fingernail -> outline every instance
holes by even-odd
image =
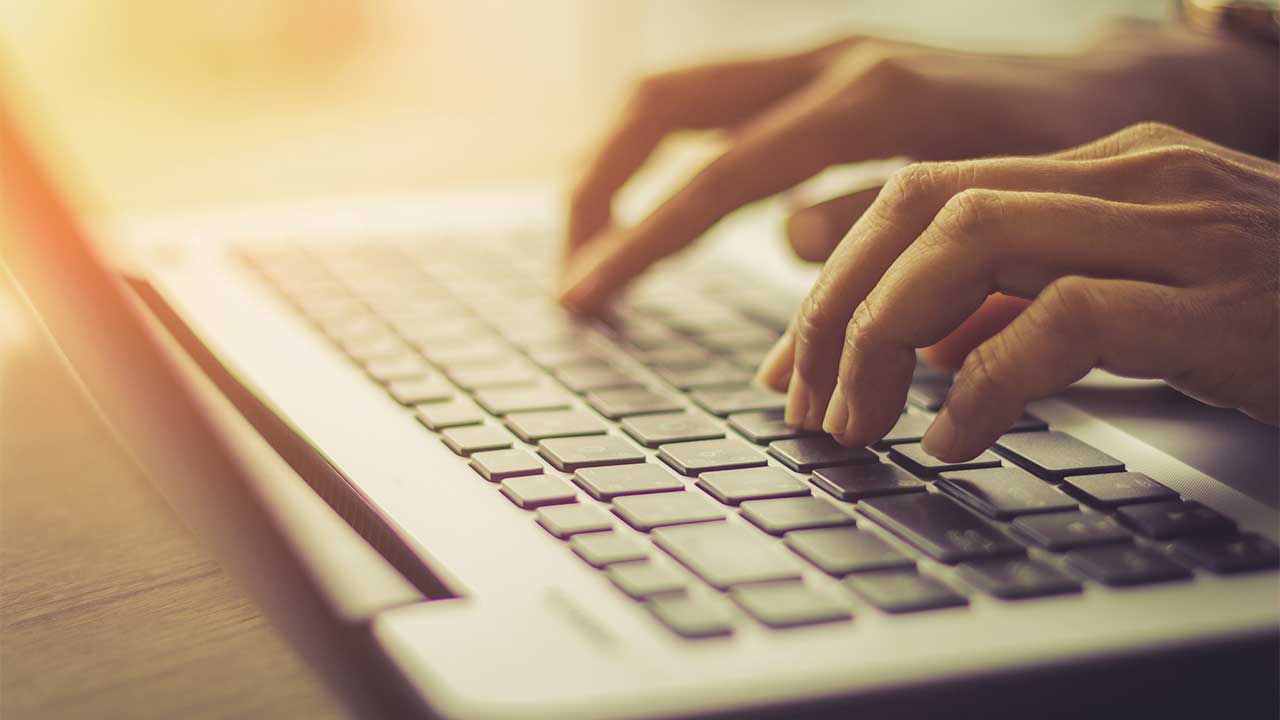
[[[788,392],[787,402],[784,414],[784,420],[788,425],[797,426],[802,426],[808,414],[811,400],[808,388],[802,377],[797,372],[792,378]]]
[[[921,445],[923,450],[931,456],[942,459],[952,453],[957,439],[957,432],[949,413],[944,408],[935,418],[923,437]]]
[[[791,342],[790,335],[788,334],[780,338],[765,356],[757,370],[755,382],[781,391],[785,386],[784,381],[792,369],[791,354]]]
[[[821,426],[825,432],[837,437],[842,437],[846,432],[849,416],[849,410],[842,383],[837,381],[824,418]]]

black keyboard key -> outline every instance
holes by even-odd
[[[1234,532],[1235,524],[1228,518],[1197,502],[1169,501],[1165,502],[1123,506],[1117,510],[1116,515],[1120,522],[1146,536],[1155,539],[1170,539],[1182,537],[1225,534]]]
[[[769,534],[780,535],[796,530],[847,525],[854,525],[853,517],[829,502],[820,498],[810,496],[747,501],[741,504],[742,516]]]
[[[1148,548],[1125,544],[1127,545],[1109,545],[1073,550],[1066,555],[1069,564],[1084,575],[1109,586],[1128,586],[1185,579],[1191,576],[1190,572],[1166,557]]]
[[[794,471],[806,473],[821,467],[870,463],[875,463],[880,460],[875,453],[864,447],[845,447],[827,435],[814,436],[775,441],[769,445],[769,453]]]
[[[487,480],[495,482],[511,477],[543,473],[543,465],[536,457],[522,449],[506,449],[473,453],[469,464]]]
[[[755,387],[744,387],[740,388],[710,389],[694,391],[690,395],[694,402],[713,414],[722,417],[735,413],[751,411],[781,411],[785,409],[786,395],[771,390]]]
[[[927,484],[895,465],[880,463],[826,468],[815,471],[813,475],[814,484],[841,500],[856,501],[864,498],[924,491]]]
[[[1270,569],[1280,567],[1280,551],[1274,543],[1260,536],[1251,534],[1222,537],[1198,537],[1179,540],[1172,545],[1173,554],[1179,559],[1217,574],[1231,574]]]
[[[763,466],[767,464],[766,458],[745,442],[733,438],[668,444],[660,447],[658,456],[684,475],[696,475],[708,471]]]
[[[1008,434],[1000,438],[994,447],[997,452],[1041,478],[1056,482],[1073,475],[1116,472],[1124,470],[1123,463],[1063,432],[1051,431]]]
[[[649,555],[649,545],[634,537],[613,532],[580,534],[572,536],[569,541],[570,548],[585,561],[598,568],[617,563],[638,561],[647,559]]]
[[[651,562],[632,562],[613,565],[605,569],[606,576],[620,589],[633,598],[642,600],[657,595],[683,593],[687,587],[686,578],[672,567]]]
[[[705,417],[691,412],[631,416],[623,420],[620,425],[626,433],[646,447],[655,447],[668,443],[723,438],[724,434],[720,427]]]
[[[1018,534],[1043,548],[1057,552],[1088,546],[1131,541],[1132,534],[1123,528],[1111,517],[1097,513],[1069,512],[1018,517],[1010,524]]]
[[[951,463],[937,459],[925,452],[919,443],[892,446],[888,455],[895,462],[920,476],[931,476],[945,472],[997,467],[1002,464],[1000,458],[989,451],[984,451],[973,460]]]
[[[1024,549],[1009,537],[947,497],[931,493],[917,493],[867,499],[859,502],[859,508],[871,518],[940,562],[949,563],[1020,554]]]
[[[540,474],[536,475],[509,478],[503,481],[500,490],[509,499],[519,507],[529,509],[550,505],[576,502],[576,494],[573,487],[558,478]]]
[[[378,358],[369,361],[364,364],[365,372],[375,381],[383,384],[394,381],[408,380],[425,377],[433,373],[430,367],[419,355],[412,353],[407,353],[394,356]]]
[[[452,428],[444,430],[441,435],[444,444],[457,454],[463,456],[469,456],[476,452],[505,449],[512,447],[512,440],[509,435],[497,428],[485,425],[478,425]]]
[[[514,360],[496,363],[470,364],[449,368],[446,373],[453,382],[469,392],[480,389],[535,384],[540,377],[539,373],[524,360]]]
[[[657,528],[651,536],[658,546],[670,554],[708,583],[720,589],[725,589],[745,583],[800,579],[800,568],[796,561],[773,541],[753,530],[740,526],[722,522]]]
[[[707,472],[701,475],[696,484],[721,502],[727,504],[736,505],[744,501],[777,498],[806,496],[811,494],[807,485],[779,468],[773,467],[757,467],[753,468]]]
[[[576,472],[573,481],[597,500],[608,501],[620,496],[628,495],[675,491],[684,489],[684,482],[660,465],[653,463],[636,463],[631,464],[582,468]]]
[[[617,369],[609,366],[586,365],[562,367],[554,372],[555,377],[573,392],[580,394],[600,390],[620,388],[637,387],[641,385],[636,379]]]
[[[835,527],[791,532],[786,535],[784,541],[786,545],[827,573],[838,576],[856,572],[911,567],[915,564],[913,560],[872,533],[849,527]]]
[[[971,508],[992,519],[1005,520],[1028,514],[1072,511],[1079,507],[1076,502],[1053,486],[1016,467],[1001,467],[981,470],[964,471],[944,474],[937,484],[938,488]]]
[[[622,438],[615,436],[604,436],[553,438],[542,441],[539,445],[539,453],[560,471],[571,472],[585,467],[644,462],[645,456],[641,450]]]
[[[614,512],[629,524],[639,530],[646,531],[659,527],[722,520],[725,516],[724,510],[703,495],[691,492],[671,492],[665,493],[621,496],[613,501]]]
[[[898,444],[920,442],[931,423],[934,417],[926,415],[911,413],[903,413],[890,431],[875,444],[879,447],[885,447]]]
[[[416,408],[416,416],[423,425],[434,431],[439,431],[447,428],[481,424],[487,416],[469,399],[460,398],[455,400],[438,403],[423,404]]]
[[[655,370],[662,379],[682,391],[713,388],[725,386],[740,386],[750,382],[753,376],[752,371],[722,362],[711,362],[694,367],[682,368],[659,368]]]
[[[600,435],[606,433],[608,427],[595,416],[585,411],[573,409],[512,414],[506,418],[505,425],[526,443],[535,443],[550,438]]]
[[[492,414],[501,416],[513,413],[565,409],[571,405],[570,397],[561,389],[548,385],[525,386],[480,389],[475,394],[476,400],[484,409]]]
[[[783,411],[771,411],[740,413],[729,416],[729,425],[753,443],[760,444],[767,444],[773,441],[818,435],[819,433],[788,425],[783,420]]]
[[[645,604],[655,617],[675,633],[687,638],[700,638],[730,635],[733,632],[729,614],[725,609],[705,599],[682,595],[658,597],[650,600]]]
[[[614,523],[610,515],[600,508],[592,505],[574,503],[565,505],[548,506],[538,510],[537,522],[554,536],[565,539],[578,534],[609,531],[613,529]]]
[[[620,388],[589,393],[586,397],[587,402],[605,417],[615,420],[634,415],[674,412],[682,409],[680,402],[669,395],[646,388]]]
[[[440,377],[436,376],[429,377],[395,381],[387,383],[387,390],[391,396],[403,405],[414,405],[447,401],[453,399],[458,392]]]
[[[1127,504],[1179,500],[1177,493],[1144,474],[1136,472],[1121,472],[1069,477],[1064,482],[1063,489],[1079,497],[1090,504],[1103,507],[1115,507]]]
[[[798,582],[769,583],[737,587],[731,591],[731,597],[743,608],[761,622],[770,627],[781,628],[848,620],[852,614],[846,605]]]
[[[843,580],[844,585],[880,609],[890,613],[907,613],[967,605],[967,599],[946,585],[931,577],[919,574],[914,570],[885,570],[851,575]]]
[[[965,581],[981,590],[1001,599],[1014,600],[1077,592],[1082,589],[1079,583],[1056,568],[1043,562],[1027,558],[1000,558],[963,564],[960,568],[960,575]]]

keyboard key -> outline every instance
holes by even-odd
[[[938,411],[943,405],[951,384],[951,376],[933,373],[918,374],[911,383],[908,393],[907,400],[911,404],[929,411]]]
[[[558,438],[546,439],[539,443],[539,453],[560,471],[571,472],[585,467],[643,462],[645,457],[642,451],[620,437],[606,435],[602,436]]]
[[[772,411],[739,413],[729,416],[729,425],[753,443],[760,444],[767,444],[774,441],[816,435],[820,433],[787,425],[783,419],[783,411]]]
[[[1093,579],[1110,586],[1128,586],[1184,579],[1191,577],[1191,573],[1176,563],[1151,549],[1127,544],[1101,546],[1074,550],[1066,554],[1066,558],[1073,568]]]
[[[1234,532],[1235,524],[1228,518],[1197,502],[1173,501],[1125,506],[1118,509],[1116,515],[1120,522],[1146,536],[1155,539],[1169,539],[1192,536],[1224,534]]]
[[[910,443],[919,443],[932,421],[932,416],[912,413],[908,415],[904,413],[887,434],[876,443],[876,447],[886,447],[897,444]]]
[[[513,350],[504,342],[495,336],[457,338],[452,340],[436,340],[416,343],[415,347],[431,362],[442,367],[454,367],[467,364],[502,361],[513,357]]]
[[[1018,517],[1010,524],[1016,532],[1041,547],[1056,552],[1087,546],[1131,541],[1132,534],[1123,528],[1111,517],[1097,513],[1069,512]]]
[[[721,353],[726,353],[744,350],[753,350],[766,351],[776,343],[778,337],[774,332],[753,324],[731,330],[719,331],[703,334],[698,338],[698,342],[705,347]]]
[[[829,574],[840,576],[855,572],[915,566],[913,560],[878,537],[870,533],[850,527],[835,527],[792,532],[785,535],[784,544]]]
[[[534,384],[539,378],[539,374],[525,361],[519,360],[501,362],[459,366],[448,369],[446,373],[452,381],[468,392],[484,388],[502,387]]]
[[[751,468],[708,472],[701,475],[696,484],[721,502],[727,504],[736,505],[744,501],[777,498],[804,496],[811,495],[807,485],[779,468],[773,467],[757,467]]]
[[[1154,480],[1144,474],[1135,472],[1120,472],[1070,477],[1065,480],[1063,489],[1076,495],[1090,504],[1103,507],[1114,507],[1127,504],[1176,500],[1180,498],[1177,493]]]
[[[407,345],[395,335],[388,331],[382,334],[345,341],[340,343],[342,350],[353,359],[360,362],[367,362],[377,359],[395,357],[409,352]]]
[[[982,470],[964,471],[944,474],[937,487],[971,508],[992,519],[1005,520],[1024,514],[1071,511],[1077,509],[1077,503],[1054,487],[1016,467],[999,467]]]
[[[605,569],[605,574],[620,589],[635,599],[643,599],[660,594],[683,593],[688,585],[684,576],[671,567],[650,562],[629,562],[610,566]]]
[[[664,369],[693,368],[701,366],[711,361],[709,353],[695,346],[682,346],[666,347],[646,352],[634,353],[636,359],[646,366],[656,369]]]
[[[656,597],[647,602],[646,606],[654,616],[674,632],[688,638],[701,638],[729,635],[733,632],[728,612],[723,608],[705,599],[677,595]]]
[[[802,497],[747,501],[741,504],[742,516],[766,532],[775,535],[781,535],[790,531],[844,525],[851,525],[855,522],[851,516],[827,501],[816,497]]]
[[[646,388],[622,388],[591,392],[586,397],[587,402],[605,417],[615,420],[634,415],[674,412],[682,409],[680,402],[668,395]]]
[[[934,578],[919,574],[914,570],[886,570],[851,575],[843,580],[844,585],[880,609],[892,613],[906,613],[967,605],[967,598]]]
[[[875,453],[864,447],[845,447],[827,435],[814,436],[775,441],[769,445],[769,453],[795,471],[806,473],[821,467],[870,463],[875,463],[880,460]]]
[[[795,560],[773,541],[751,529],[723,522],[657,528],[652,534],[653,541],[708,583],[720,589],[725,589],[744,583],[799,579],[801,570]]]
[[[616,498],[613,503],[614,512],[629,524],[639,530],[648,531],[657,527],[722,520],[725,515],[723,510],[703,495],[690,492],[671,492],[655,494],[629,495]]]
[[[785,407],[786,395],[768,389],[753,387],[710,389],[693,391],[690,395],[692,400],[712,414],[723,417],[735,413],[750,411],[782,411]]]
[[[1055,482],[1060,481],[1067,476],[1100,473],[1118,472],[1124,470],[1123,463],[1063,432],[1052,431],[1009,434],[1001,437],[995,445],[995,451],[1040,477]]]
[[[881,463],[833,467],[820,469],[814,472],[812,480],[817,486],[841,500],[855,501],[870,497],[925,491],[926,484],[911,474],[894,465]]]
[[[601,532],[612,530],[614,526],[611,516],[600,508],[592,505],[574,503],[573,504],[549,506],[539,509],[537,513],[537,522],[554,536],[564,539],[583,533]]]
[[[595,416],[584,411],[575,409],[538,412],[519,413],[508,416],[505,421],[506,426],[525,442],[534,443],[550,438],[587,436],[604,434],[607,430],[607,426]]]
[[[739,386],[751,382],[754,373],[750,370],[731,365],[725,362],[712,362],[689,368],[657,368],[657,372],[662,379],[682,391],[713,388],[724,386]]]
[[[486,416],[470,399],[459,398],[455,400],[438,403],[421,405],[416,408],[416,416],[421,423],[429,429],[437,431],[452,427],[481,424]]]
[[[419,356],[413,353],[406,353],[395,356],[376,358],[365,363],[364,368],[366,373],[375,381],[383,384],[394,381],[421,378],[431,374],[430,366]]]
[[[668,444],[659,448],[659,457],[684,475],[696,475],[708,471],[763,466],[767,464],[766,458],[740,439],[722,439]]]
[[[600,354],[574,345],[563,345],[555,343],[526,348],[527,354],[535,363],[544,368],[551,369],[578,366],[597,366],[602,365],[606,362],[604,357]]]
[[[581,487],[597,500],[610,501],[618,496],[684,490],[684,482],[660,465],[653,463],[637,463],[632,464],[585,468],[578,470],[573,479]]]
[[[1081,585],[1076,581],[1056,568],[1041,561],[1025,558],[1001,558],[961,564],[960,575],[965,581],[981,590],[1001,599],[1013,600],[1077,592],[1081,591]]]
[[[919,443],[891,446],[889,456],[896,463],[921,476],[933,476],[943,472],[997,467],[1001,465],[1000,458],[987,450],[972,460],[954,463],[943,461],[927,454]]]
[[[1050,428],[1045,421],[1036,416],[1029,413],[1025,413],[1018,417],[1006,432],[1010,433],[1027,432],[1039,432],[1046,431]]]
[[[545,475],[533,475],[510,478],[502,481],[500,491],[520,508],[530,509],[548,505],[571,503],[576,501],[576,494],[572,486],[557,478]]]
[[[393,381],[387,384],[387,390],[392,397],[402,404],[409,406],[425,403],[441,402],[453,399],[458,392],[440,377],[436,376],[407,380]]]
[[[513,445],[511,438],[503,431],[495,427],[484,425],[475,425],[447,429],[442,432],[442,440],[452,451],[461,456],[468,456],[476,452],[509,448]]]
[[[520,387],[489,388],[478,390],[475,394],[476,400],[484,409],[492,414],[501,416],[513,413],[563,409],[570,407],[570,396],[560,389],[547,385]]]
[[[621,422],[622,429],[633,438],[647,447],[655,447],[668,443],[722,438],[725,434],[718,426],[703,416],[689,412],[633,416],[625,419]]]
[[[1171,546],[1175,557],[1217,574],[1232,574],[1280,567],[1280,551],[1274,543],[1258,535],[1245,534],[1236,536],[1220,537],[1203,537],[1187,538],[1176,542]]]
[[[570,548],[583,559],[594,567],[601,568],[616,563],[629,562],[647,559],[649,554],[649,546],[637,538],[613,532],[574,535],[569,541]]]
[[[524,450],[518,449],[507,449],[477,452],[473,453],[469,464],[487,480],[495,482],[511,477],[543,473],[543,465],[536,457]]]
[[[770,583],[737,587],[731,591],[731,597],[743,608],[761,622],[771,627],[780,628],[846,620],[852,616],[846,605],[797,582],[783,583]]]
[[[1023,553],[1023,548],[1009,537],[943,495],[930,493],[917,493],[867,499],[859,502],[859,508],[875,521],[919,548],[935,560],[951,564],[964,561],[1018,554]]]
[[[555,377],[570,390],[580,394],[592,391],[616,388],[638,387],[642,385],[636,379],[617,369],[609,366],[585,365],[562,367],[554,372]]]

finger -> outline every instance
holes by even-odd
[[[605,228],[610,222],[612,199],[616,193],[648,158],[662,139],[674,130],[719,128],[741,122],[805,84],[819,72],[829,56],[850,41],[840,41],[809,52],[757,60],[723,63],[655,76],[640,84],[578,183],[571,196],[567,252],[571,253]]]
[[[1076,147],[1056,153],[1054,157],[1066,160],[1086,160],[1124,156],[1163,150],[1183,150],[1191,148],[1207,152],[1218,158],[1250,169],[1268,171],[1272,164],[1269,160],[1219,145],[1201,137],[1172,126],[1157,122],[1146,122],[1130,126],[1104,137]]]
[[[797,256],[807,261],[818,262],[825,261],[857,219],[866,211],[880,191],[878,186],[831,199],[818,204],[796,210],[788,218],[786,230],[788,240]]]
[[[1138,281],[1084,278],[1075,276],[1060,279],[1046,287],[1019,318],[973,351],[956,377],[945,405],[923,439],[925,451],[948,462],[974,458],[1012,424],[1029,401],[1053,395],[1098,367],[1129,377],[1178,377],[1195,364],[1194,354],[1205,351],[1186,341],[1198,314],[1190,310],[1186,291]]]
[[[954,330],[995,291],[1030,298],[1059,277],[1074,275],[1123,277],[1175,284],[1186,281],[1177,217],[1164,207],[1133,205],[1080,196],[968,189],[950,199],[919,239],[902,253],[853,314],[847,328],[839,374],[841,394],[831,401],[847,407],[844,427],[827,428],[846,443],[869,444],[891,428],[906,396],[916,349],[936,343]]]
[[[1030,304],[1025,299],[996,293],[988,297],[978,309],[961,323],[958,327],[937,343],[921,349],[919,353],[920,358],[936,369],[953,372],[959,369],[969,352],[1004,328]]]
[[[634,228],[607,234],[581,248],[571,260],[561,281],[560,300],[568,309],[585,314],[596,313],[633,278],[656,261],[686,246],[732,211],[748,203],[780,192],[818,173],[831,163],[827,139],[836,129],[826,116],[815,111],[815,98],[798,98],[761,118],[729,150],[708,165],[686,185]]]

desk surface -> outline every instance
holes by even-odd
[[[0,717],[14,720],[30,718],[306,717],[319,719],[340,716],[339,707],[225,574],[200,549],[95,414],[24,307],[14,301],[12,288],[0,273]]]

